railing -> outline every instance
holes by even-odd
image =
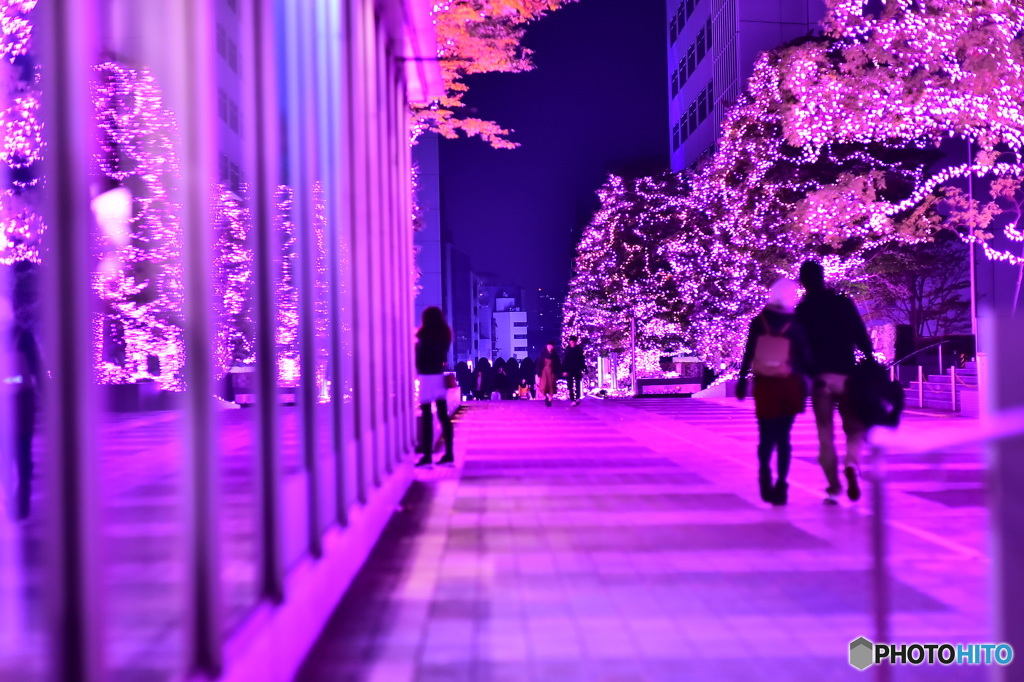
[[[938,348],[938,357],[939,375],[944,374],[944,368],[942,346],[953,342],[950,340],[943,340],[915,351],[889,364],[890,378],[895,381],[899,379],[897,368],[910,359],[926,351]],[[957,397],[957,386],[956,363],[950,366],[950,393],[951,409],[954,413],[958,410]],[[918,364],[917,368],[918,398],[918,408],[924,408],[924,390],[925,378],[923,365]]]
[[[874,602],[873,606],[876,642],[888,643],[892,641],[889,620],[891,606],[889,572],[887,558],[887,540],[885,490],[885,458],[892,455],[923,455],[950,448],[996,442],[1024,434],[1024,407],[1018,407],[984,418],[978,423],[951,422],[947,424],[933,426],[925,433],[908,433],[886,428],[876,427],[869,434],[871,457],[870,481],[872,485],[872,541]],[[891,670],[887,664],[876,666],[878,682],[890,682]]]

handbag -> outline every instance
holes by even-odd
[[[447,389],[453,389],[457,387],[457,382],[455,374],[444,374],[444,387]]]

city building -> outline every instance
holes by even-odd
[[[493,340],[495,357],[506,359],[514,356],[518,361],[526,358],[528,354],[528,316],[526,311],[522,309],[516,298],[502,296],[495,300],[493,316]]]
[[[677,0],[667,0],[668,77],[671,168],[676,171],[691,167],[703,154],[713,152],[727,105],[739,98],[761,52],[778,46],[815,30],[825,11],[823,0]]]
[[[558,348],[562,343],[562,304],[565,297],[555,292],[539,289],[531,298],[527,308],[536,311],[528,333],[528,349],[530,357],[537,358],[547,343],[555,343]]]

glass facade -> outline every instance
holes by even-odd
[[[39,680],[154,680],[222,676],[226,679],[284,679],[312,636],[299,628],[277,649],[257,645],[293,621],[314,630],[371,544],[404,481],[414,444],[413,287],[409,103],[438,95],[429,3],[419,0],[0,0],[5,29],[0,57],[8,71],[0,214],[0,411],[0,678]],[[316,587],[328,604],[311,606],[306,594]],[[315,582],[332,573],[329,591]]]

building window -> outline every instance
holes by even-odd
[[[709,109],[713,109],[715,100],[714,93],[713,79],[708,82],[707,88],[706,86],[708,105],[709,103]]]
[[[706,91],[703,90],[698,94],[697,107],[698,123],[703,122],[707,116],[707,96]]]
[[[697,38],[696,45],[697,63],[704,59],[706,51],[705,30],[701,29]]]
[[[670,40],[670,44],[674,44],[678,36],[678,32],[676,19],[673,17],[670,23],[669,36]]]
[[[689,127],[691,133],[695,132],[698,125],[697,106],[696,101],[690,105],[688,113]]]
[[[239,111],[235,101],[229,101],[229,125],[234,132],[239,132]]]
[[[521,340],[525,340],[527,337],[527,335],[521,334],[514,334],[513,339]]]
[[[228,99],[227,95],[222,89],[218,89],[218,113],[221,120],[227,122],[229,114]]]
[[[677,30],[681,33],[685,25],[685,18],[684,3],[680,1],[680,5],[677,11],[676,15],[677,25]]]
[[[226,59],[230,68],[237,73],[238,69],[238,52],[236,43],[229,39],[227,42],[227,54]]]
[[[674,70],[672,75],[671,86],[672,98],[678,95],[680,83],[679,82],[679,74],[678,70]]]
[[[685,84],[687,80],[687,72],[685,58],[682,58],[679,63],[679,89],[681,90]]]
[[[222,58],[226,57],[227,41],[226,34],[222,26],[218,24],[216,30],[216,34],[217,52]]]
[[[681,143],[680,136],[680,125],[677,121],[673,128],[673,148],[674,150],[678,149]]]
[[[514,327],[527,327],[528,323],[527,322],[519,321],[515,321],[513,324]]]
[[[221,181],[227,181],[229,177],[229,160],[225,154],[221,153],[219,156],[219,177]]]
[[[236,194],[240,194],[240,174],[239,167],[233,161],[230,165],[230,172],[229,183],[231,188]]]
[[[681,143],[685,143],[687,141],[689,134],[688,126],[685,114],[680,120],[680,135]]]
[[[686,0],[686,18],[688,19],[693,13],[695,6],[695,0]]]
[[[696,58],[696,50],[695,45],[691,44],[688,50],[687,55],[687,61],[688,75],[692,75],[695,70],[697,61]]]
[[[711,53],[713,43],[712,38],[712,20],[713,19],[709,18],[706,23],[705,32],[705,48],[706,52]]]

